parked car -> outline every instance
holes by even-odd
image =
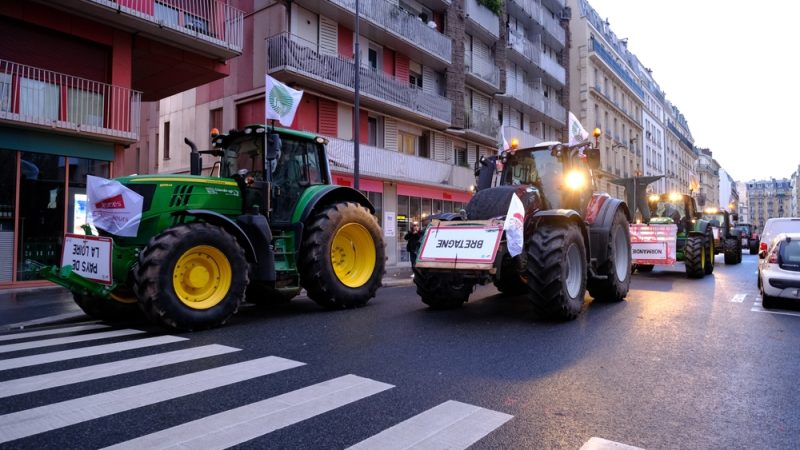
[[[774,237],[766,250],[759,252],[759,285],[762,296],[762,307],[767,308],[775,307],[777,298],[796,300],[800,301],[800,232],[793,233],[780,233]]]
[[[770,243],[779,233],[800,233],[800,217],[783,217],[779,218],[769,218],[765,224],[760,236],[759,251],[767,251]]]

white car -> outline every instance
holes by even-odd
[[[774,237],[767,250],[759,252],[760,263],[759,268],[759,285],[762,296],[762,305],[765,309],[774,307],[777,298],[796,300],[800,301],[800,232],[793,233],[781,233]]]
[[[760,257],[758,264],[758,287],[761,288],[761,273],[765,260],[762,254],[766,255],[769,245],[778,234],[783,233],[800,233],[800,217],[785,217],[781,218],[769,218],[765,224],[760,237],[760,242],[758,246],[758,253]]]

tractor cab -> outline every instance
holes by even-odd
[[[222,177],[235,178],[245,193],[243,207],[244,211],[249,211],[256,207],[270,218],[271,223],[289,223],[304,191],[313,185],[330,185],[330,175],[325,154],[325,145],[327,141],[321,137],[310,139],[307,134],[285,129],[280,129],[280,134],[261,125],[252,125],[239,130],[233,130],[226,134],[219,134],[213,137],[214,154],[220,156],[218,173]]]
[[[685,232],[691,229],[691,225],[696,219],[700,217],[696,210],[694,201],[692,197],[688,195],[676,193],[668,194],[654,194],[649,196],[648,203],[651,217],[650,224],[676,224],[678,228],[678,233]]]

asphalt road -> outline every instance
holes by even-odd
[[[525,297],[501,298],[492,286],[480,287],[462,309],[433,312],[420,302],[412,286],[385,288],[366,307],[347,311],[326,312],[304,298],[279,309],[246,308],[223,328],[175,336],[183,340],[127,350],[106,348],[106,353],[76,358],[62,351],[96,348],[105,344],[138,342],[169,334],[143,323],[27,337],[23,332],[0,334],[0,448],[98,448],[169,430],[129,445],[150,448],[174,438],[192,448],[237,445],[241,448],[345,448],[363,442],[366,448],[391,448],[386,442],[410,445],[435,432],[435,426],[449,430],[422,443],[430,449],[474,443],[474,448],[578,449],[593,437],[649,449],[706,448],[797,448],[800,434],[800,388],[795,378],[800,369],[800,305],[764,312],[756,287],[756,256],[744,255],[741,265],[725,266],[720,254],[714,274],[701,280],[687,280],[681,266],[635,275],[628,301],[612,304],[587,302],[582,316],[569,323],[552,323],[535,317]],[[210,349],[216,355],[176,363],[172,353],[164,360],[131,361],[127,359],[182,350]],[[51,339],[91,336],[117,329],[148,332],[68,343]],[[234,427],[205,441],[188,441],[223,429],[221,423]],[[60,330],[82,324],[63,324],[53,327],[36,327],[33,332]],[[333,394],[318,400],[313,392],[330,388]],[[121,361],[115,369],[92,366]],[[62,370],[88,368],[85,372],[63,374]]]

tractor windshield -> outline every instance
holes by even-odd
[[[290,135],[283,135],[280,154],[279,158],[275,162],[275,166],[272,173],[273,185],[272,191],[273,197],[273,206],[272,219],[276,221],[290,221],[300,196],[305,189],[311,185],[324,184],[328,182],[321,161],[323,154],[323,146],[312,140],[303,139]]]
[[[508,153],[502,175],[501,185],[531,185],[539,190],[548,208],[562,208],[561,191],[564,169],[558,158],[547,149],[538,149],[536,150],[521,150]]]
[[[719,227],[723,226],[725,223],[725,219],[724,215],[720,213],[716,214],[710,213],[705,213],[702,218],[708,221],[712,226]]]

